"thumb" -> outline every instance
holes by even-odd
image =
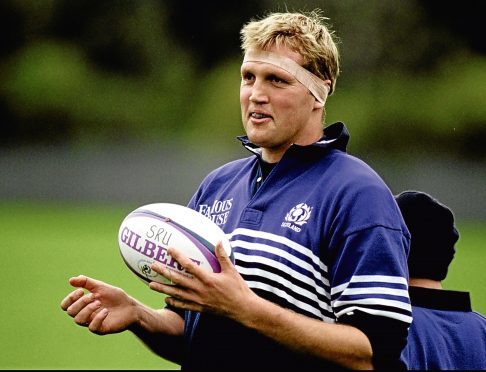
[[[225,268],[232,267],[233,267],[233,263],[224,248],[223,245],[222,241],[219,241],[216,246],[215,249],[216,256],[220,264],[222,272]]]
[[[78,276],[70,278],[69,281],[70,285],[74,287],[78,287],[87,289],[87,290],[91,291],[97,287],[102,284],[102,282],[84,275],[78,275]]]

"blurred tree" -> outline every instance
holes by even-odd
[[[31,33],[30,27],[24,27],[26,43],[3,58],[0,92],[0,117],[6,122],[4,135],[0,138],[7,144],[27,140],[44,143],[86,140],[92,141],[147,140],[154,136],[166,136],[169,132],[183,130],[185,108],[192,95],[190,86],[194,69],[191,57],[166,35],[166,13],[163,2],[151,1],[46,1],[42,6],[30,8],[24,0],[11,1],[10,12],[25,20],[24,25],[37,24],[35,32]],[[37,13],[43,13],[42,22],[36,23],[32,20]]]
[[[424,9],[426,13],[427,21],[431,22],[433,28],[440,30],[440,35],[444,35],[447,37],[441,41],[445,44],[449,44],[451,40],[457,42],[457,44],[465,43],[467,47],[476,52],[482,54],[486,54],[486,40],[484,36],[484,0],[468,0],[460,2],[449,2],[426,0],[428,1],[419,1],[418,5]]]
[[[420,143],[424,139],[436,139],[438,146],[448,150],[453,138],[456,151],[486,156],[484,121],[484,39],[480,30],[481,24],[480,0],[447,3],[428,0],[391,1],[381,0],[255,0],[221,3],[181,0],[44,0],[36,3],[26,0],[2,0],[0,4],[0,142],[5,146],[28,141],[44,143],[72,142],[161,141],[182,138],[200,138],[220,144],[221,138],[241,130],[238,99],[239,30],[244,23],[269,11],[322,9],[339,37],[342,60],[342,71],[336,94],[329,99],[328,120],[345,120],[353,135],[352,145],[358,150],[370,151],[378,138],[382,148],[401,148],[401,142],[393,140],[397,131],[410,140],[403,147]],[[221,136],[207,136],[210,127],[221,131]],[[449,90],[452,75],[456,82]]]
[[[185,48],[191,50],[199,67],[209,69],[226,59],[231,58],[240,53],[240,37],[239,32],[243,23],[263,12],[265,2],[260,0],[242,0],[221,2],[184,0],[170,0],[166,2],[168,6],[168,25],[175,39],[183,44]]]
[[[111,0],[83,1],[63,1],[57,0],[52,19],[48,32],[60,40],[69,41],[84,50],[91,62],[101,69],[113,73],[127,75],[149,75],[152,71],[153,65],[156,59],[163,57],[163,53],[156,53],[162,48],[166,47],[165,34],[167,13],[164,2],[150,1],[115,1]]]
[[[10,0],[0,1],[0,58],[3,58],[13,52],[25,43],[25,34],[23,30],[25,26],[24,19],[20,13],[14,6],[13,2]]]

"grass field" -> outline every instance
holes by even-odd
[[[2,303],[0,309],[0,342],[2,349],[0,356],[0,369],[178,369],[178,366],[154,355],[133,336],[127,333],[99,337],[76,325],[60,308],[61,299],[72,289],[67,282],[69,277],[82,273],[123,288],[129,293],[148,305],[156,308],[164,303],[161,295],[152,291],[125,267],[118,251],[117,238],[118,228],[123,218],[139,205],[113,206],[15,202],[0,202],[0,221],[2,246],[0,252]],[[486,279],[484,273],[486,238],[486,222],[458,223],[461,234],[456,256],[444,285],[448,289],[469,290],[472,296],[473,308],[486,314]]]

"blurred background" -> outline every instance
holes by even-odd
[[[234,138],[242,133],[239,103],[240,63],[239,30],[244,23],[269,11],[321,9],[338,37],[341,54],[341,72],[335,93],[327,101],[327,124],[343,120],[352,134],[348,151],[372,165],[395,193],[408,189],[419,189],[430,193],[453,209],[462,232],[464,257],[457,254],[469,271],[484,261],[486,215],[486,48],[481,1],[383,0],[353,0],[289,1],[257,0],[217,2],[177,0],[1,0],[0,13],[0,217],[3,246],[0,255],[2,269],[0,289],[11,300],[0,305],[0,341],[9,347],[0,354],[0,368],[177,368],[153,356],[128,335],[97,337],[78,327],[58,308],[61,298],[70,291],[66,278],[84,272],[129,288],[154,306],[162,301],[134,279],[122,264],[116,248],[117,228],[123,217],[136,207],[153,201],[185,204],[208,171],[226,162],[248,154]],[[469,277],[457,268],[451,283],[464,289],[475,286],[473,301],[485,312],[484,276]],[[45,349],[64,350],[52,354]]]

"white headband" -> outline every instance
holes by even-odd
[[[320,103],[324,104],[330,91],[330,85],[291,59],[275,53],[261,50],[248,50],[245,55],[243,63],[250,62],[265,63],[269,63],[281,68],[291,74],[310,91],[313,95]]]

